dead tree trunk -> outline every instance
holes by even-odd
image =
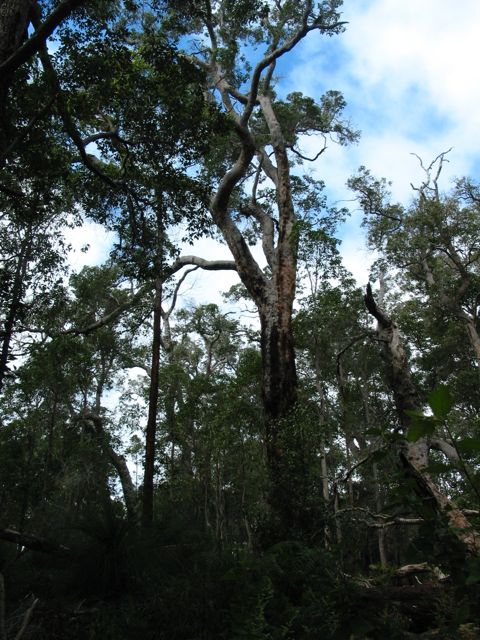
[[[393,320],[376,302],[369,283],[364,300],[369,313],[376,318],[378,339],[382,342],[387,372],[388,383],[393,394],[398,417],[404,434],[407,435],[412,419],[407,411],[421,411],[422,407],[416,387],[412,380],[408,359],[398,327]],[[455,536],[462,542],[467,552],[476,555],[480,554],[480,537],[454,502],[442,493],[426,470],[428,466],[430,443],[427,438],[421,438],[415,442],[404,441],[399,453],[401,461],[407,472],[415,481],[419,495],[432,502],[437,512],[443,515]]]

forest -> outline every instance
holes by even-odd
[[[480,186],[469,175],[446,185],[442,174],[449,152],[418,160],[424,176],[407,204],[398,203],[390,192],[389,179],[361,166],[344,187],[361,210],[368,246],[376,255],[368,286],[360,286],[341,260],[339,233],[350,211],[329,201],[327,185],[309,170],[313,161],[326,162],[332,145],[352,146],[360,135],[346,113],[347,97],[333,88],[315,99],[298,91],[283,94],[277,69],[307,37],[340,38],[347,28],[339,0],[1,0],[0,19],[0,639],[257,640],[480,639]],[[87,221],[100,226],[113,238],[108,257],[102,264],[72,270],[67,232],[79,232]],[[183,296],[198,272],[236,271],[240,282],[223,293],[224,303],[185,304]],[[229,247],[229,261],[191,254],[190,244],[209,237]],[[317,153],[310,158],[302,145],[308,135],[316,140]]]

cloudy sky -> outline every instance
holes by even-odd
[[[332,144],[313,167],[315,175],[326,181],[331,201],[346,201],[352,198],[344,184],[360,165],[365,165],[377,176],[383,176],[393,181],[392,190],[395,197],[405,203],[412,197],[410,183],[419,184],[422,174],[413,152],[429,162],[441,152],[453,147],[443,174],[443,185],[446,190],[452,177],[466,175],[477,178],[480,168],[480,79],[476,70],[480,59],[480,0],[344,0],[343,17],[349,23],[344,34],[327,40],[313,33],[277,67],[281,92],[299,91],[318,99],[327,90],[334,89],[342,92],[347,102],[347,116],[361,133],[360,142],[353,147],[339,147]],[[352,218],[342,231],[343,249],[346,266],[354,272],[360,284],[367,282],[369,258],[364,248],[354,204]],[[226,290],[235,280],[235,274],[197,276],[187,296],[203,302],[220,300],[218,290]],[[90,225],[85,230],[85,238],[76,233],[74,242],[92,244],[90,251],[77,257],[77,266],[86,260],[92,264],[107,255],[110,239],[100,230]],[[189,251],[208,258],[229,257],[227,250],[205,240]],[[308,153],[316,152],[319,142],[309,137],[302,148]]]

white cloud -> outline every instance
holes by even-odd
[[[71,245],[71,251],[69,255],[69,262],[72,270],[78,272],[85,266],[91,266],[101,264],[108,258],[115,236],[112,232],[107,231],[103,226],[92,222],[85,222],[82,226],[73,228],[67,228],[64,233],[66,242]],[[83,247],[88,247],[85,251],[81,251]]]
[[[439,153],[453,146],[450,166],[446,168],[445,177],[472,173],[479,158],[477,141],[480,124],[480,112],[476,107],[480,101],[480,85],[473,70],[480,53],[478,26],[480,22],[480,3],[476,0],[464,0],[460,3],[443,0],[374,0],[366,2],[345,0],[343,18],[349,22],[345,33],[330,40],[312,34],[301,47],[285,81],[288,90],[296,89],[318,98],[327,89],[337,89],[343,92],[348,104],[347,114],[363,133],[358,147],[346,149],[330,149],[318,161],[318,173],[325,177],[336,192],[341,191],[348,175],[363,163],[374,172],[393,180],[395,193],[398,198],[408,198],[410,191],[409,183],[421,179],[417,161],[408,154],[415,151],[428,163]]]
[[[349,235],[343,240],[340,248],[345,268],[353,275],[357,282],[358,286],[364,287],[368,283],[370,279],[369,275],[370,269],[377,256],[372,252],[366,249],[364,236],[361,229],[357,229],[355,232]]]

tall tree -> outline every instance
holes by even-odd
[[[191,3],[186,14],[177,9],[177,19],[174,24],[187,38],[190,48],[185,51],[189,59],[207,74],[205,87],[218,101],[230,120],[233,134],[226,145],[208,162],[216,181],[209,207],[213,221],[220,231],[232,254],[240,277],[257,307],[261,326],[262,381],[267,457],[276,488],[272,497],[276,509],[288,511],[288,482],[285,478],[285,460],[279,440],[280,422],[292,413],[297,399],[297,379],[292,327],[292,313],[297,277],[297,228],[299,200],[292,171],[296,159],[306,159],[298,148],[302,135],[317,133],[325,140],[330,137],[343,144],[356,140],[356,134],[341,117],[345,104],[341,95],[333,91],[324,95],[319,103],[296,92],[280,100],[275,91],[275,73],[277,62],[313,31],[328,36],[340,33],[344,27],[339,10],[342,3],[336,0],[326,2],[274,3],[247,0],[239,2],[205,0]],[[252,255],[249,244],[252,235],[261,245],[267,266],[264,271]],[[245,55],[252,43],[264,50],[250,62]],[[284,521],[295,519],[293,513],[283,513]],[[326,149],[321,143],[317,157]],[[185,21],[178,28],[178,16]],[[303,182],[303,188],[313,187]]]

